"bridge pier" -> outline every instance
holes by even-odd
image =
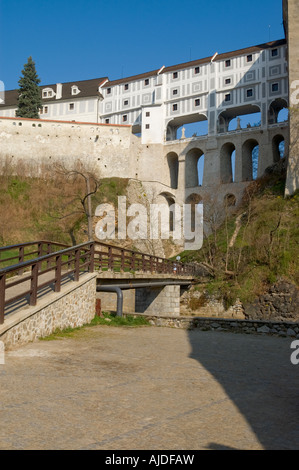
[[[163,287],[147,287],[136,289],[135,300],[135,309],[136,313],[150,314],[159,315],[178,316],[180,313],[180,285],[167,285]]]

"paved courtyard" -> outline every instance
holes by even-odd
[[[299,449],[299,366],[290,364],[291,340],[286,338],[235,334],[220,332],[206,332],[154,327],[128,328],[98,326],[82,330],[73,337],[50,341],[38,341],[5,353],[5,364],[0,366],[0,449],[56,449],[149,450],[260,449]]]

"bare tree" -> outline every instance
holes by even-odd
[[[89,240],[93,240],[93,229],[92,196],[96,194],[99,188],[100,182],[95,173],[84,168],[79,161],[74,168],[67,168],[64,164],[56,163],[54,166],[55,175],[60,176],[60,183],[65,186],[61,187],[63,197],[61,206],[54,208],[56,214],[51,213],[51,217],[61,220],[68,220],[67,231],[71,238],[73,244],[76,244],[76,240],[75,233],[78,228],[85,219],[87,223],[87,232]]]

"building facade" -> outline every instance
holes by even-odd
[[[40,112],[40,118],[67,121],[90,122],[106,124],[131,125],[133,134],[141,135],[142,144],[162,143],[179,139],[178,129],[187,124],[206,121],[208,135],[214,135],[228,131],[230,121],[239,116],[260,113],[260,125],[264,128],[277,122],[277,117],[280,110],[288,106],[287,44],[285,40],[278,41],[223,54],[215,54],[211,57],[159,69],[139,75],[111,81],[107,77],[84,81],[42,86],[41,91],[43,106]],[[0,114],[5,117],[14,117],[17,106],[17,90],[5,92],[5,104],[0,105]]]

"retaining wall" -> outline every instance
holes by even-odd
[[[71,282],[62,288],[60,293],[52,293],[39,301],[37,306],[24,308],[20,311],[6,317],[4,324],[0,326],[0,339],[4,344],[6,350],[33,341],[38,338],[47,336],[57,329],[64,329],[70,327],[78,327],[90,322],[95,317],[96,287],[96,273],[91,274],[86,274],[77,282]]]
[[[142,315],[146,317],[153,326],[171,327],[187,329],[199,329],[203,331],[224,331],[247,334],[267,334],[276,336],[291,337],[295,337],[299,338],[299,323],[291,322],[259,321],[213,318],[189,317],[178,316],[176,317],[152,315]]]

